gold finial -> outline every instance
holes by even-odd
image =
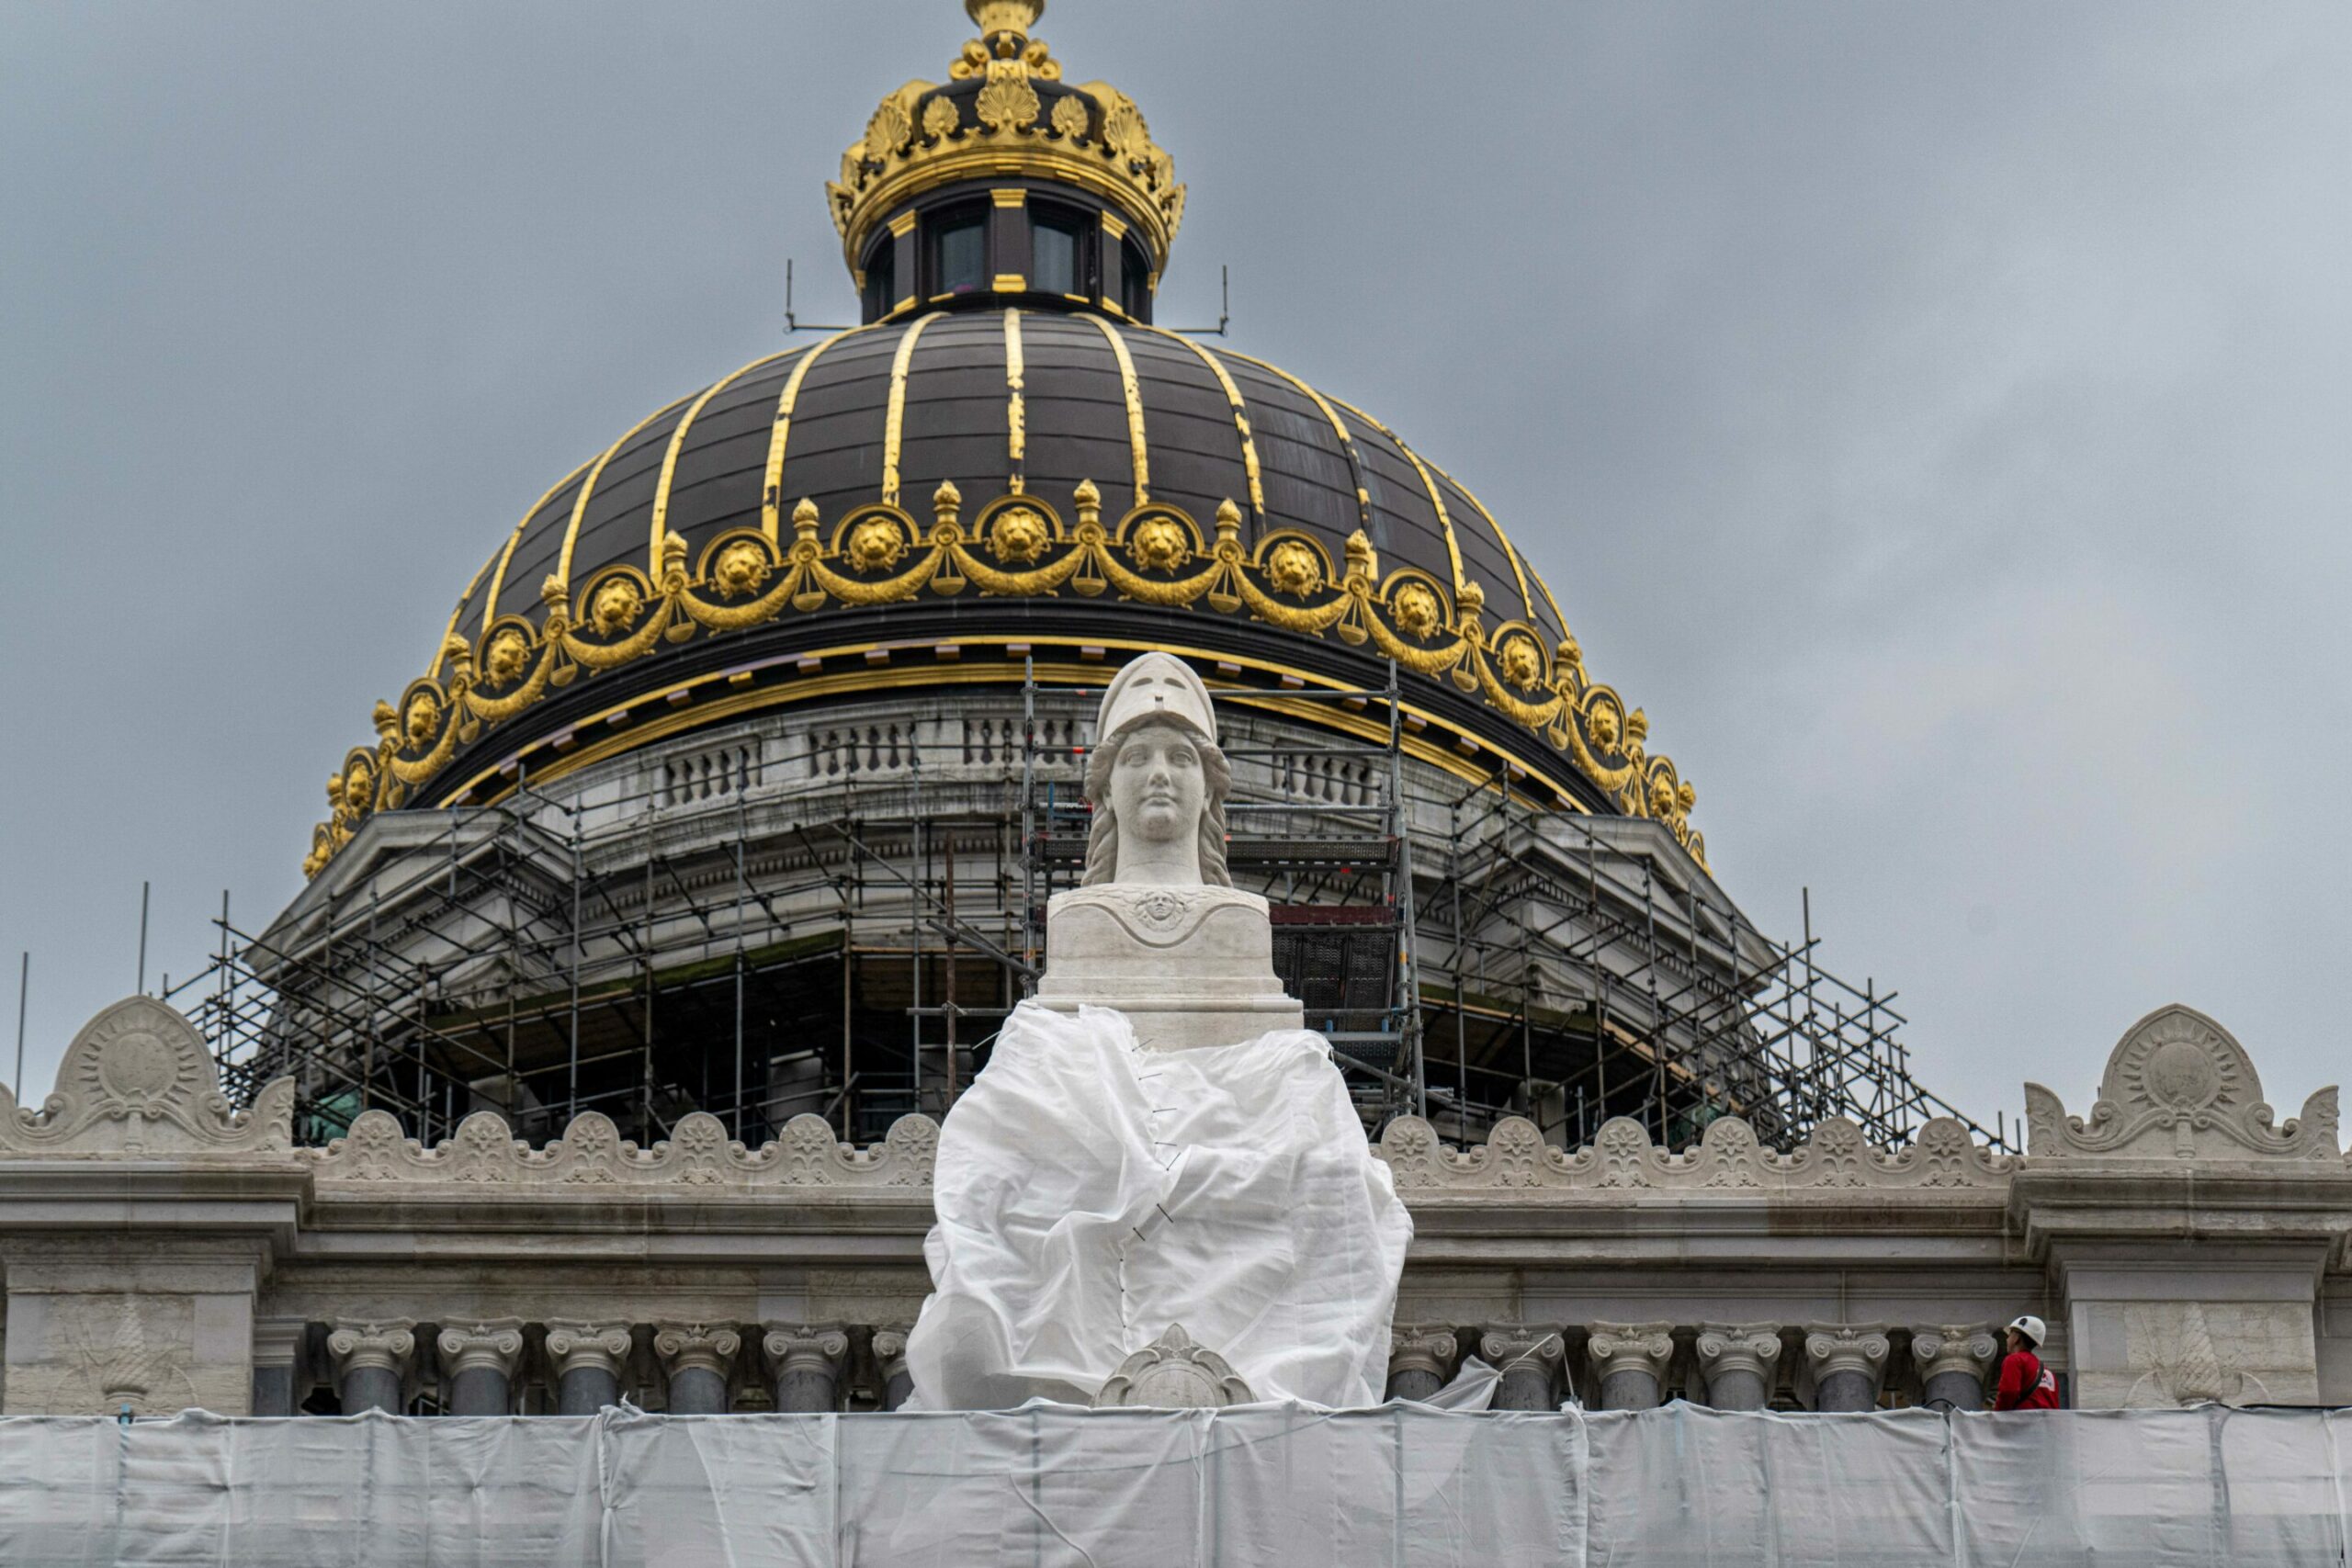
[[[1046,9],[1046,0],[966,0],[965,8],[968,17],[984,36],[992,39],[1001,33],[1011,33],[1024,39]]]

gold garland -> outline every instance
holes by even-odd
[[[1084,480],[1074,490],[1074,526],[1035,493],[1010,492],[988,503],[966,528],[956,486],[940,485],[928,529],[899,507],[876,502],[850,509],[821,539],[819,510],[804,498],[793,511],[793,539],[780,548],[761,528],[733,528],[711,540],[690,572],[685,542],[673,532],[662,542],[660,580],[620,563],[589,576],[575,597],[553,576],[542,586],[543,623],[502,615],[474,645],[451,636],[442,649],[443,679],[422,678],[376,711],[377,746],[353,751],[327,786],[332,816],[316,829],[304,874],[315,876],[372,811],[399,807],[487,727],[505,723],[579,676],[622,668],[672,642],[742,630],[836,604],[860,608],[966,592],[1005,597],[1114,594],[1136,603],[1247,616],[1289,632],[1369,647],[1420,676],[1450,681],[1560,750],[1627,814],[1661,819],[1703,866],[1704,839],[1687,820],[1697,795],[1668,758],[1646,753],[1647,716],[1587,676],[1573,636],[1547,653],[1536,627],[1516,620],[1487,629],[1481,587],[1466,581],[1457,592],[1415,567],[1381,578],[1377,554],[1360,529],[1335,567],[1319,541],[1296,529],[1272,531],[1252,551],[1242,545],[1238,507],[1223,502],[1207,537],[1182,510],[1155,501],[1106,527],[1096,486]]]

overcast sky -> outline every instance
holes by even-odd
[[[1717,875],[1767,930],[1793,931],[1806,886],[1832,969],[1901,990],[1919,1076],[1987,1121],[2035,1077],[2086,1110],[2108,1048],[2140,1013],[2176,999],[2212,1011],[2248,1045],[2282,1116],[2344,1073],[2352,695],[2340,628],[2352,564],[2352,5],[1459,4],[1057,0],[1039,30],[1078,80],[1107,76],[1136,96],[1192,190],[1160,320],[1213,321],[1218,264],[1233,269],[1234,342],[1378,414],[1477,491],[1555,587],[1597,674],[1650,711],[1654,741],[1694,780]],[[954,0],[384,3],[0,0],[0,987],[13,1028],[17,952],[33,951],[28,1079],[41,1093],[74,1028],[134,984],[141,881],[156,888],[149,979],[198,965],[223,886],[251,924],[291,897],[328,773],[432,652],[457,593],[535,496],[649,411],[781,344],[783,261],[797,256],[803,312],[837,320],[854,309],[821,187],[884,90],[943,72],[970,28]]]

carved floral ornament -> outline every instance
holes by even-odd
[[[315,876],[374,811],[402,807],[468,743],[580,678],[623,667],[673,644],[823,611],[961,595],[1105,597],[1258,620],[1285,631],[1341,640],[1480,698],[1568,759],[1629,815],[1658,818],[1703,866],[1705,840],[1688,821],[1698,796],[1669,758],[1646,751],[1647,716],[1589,676],[1573,637],[1546,655],[1541,629],[1518,620],[1487,625],[1483,591],[1473,581],[1454,590],[1418,567],[1382,571],[1377,553],[1359,529],[1336,563],[1308,533],[1278,528],[1245,547],[1238,507],[1226,501],[1205,534],[1182,509],[1152,502],[1106,524],[1096,486],[1082,480],[1073,492],[1074,525],[1034,491],[999,496],[965,525],[956,485],[940,486],[928,529],[899,507],[876,502],[852,508],[828,530],[811,501],[795,507],[789,542],[771,541],[760,527],[729,529],[707,543],[690,570],[684,540],[667,536],[659,581],[631,565],[605,566],[574,587],[550,576],[542,591],[542,621],[501,615],[476,643],[452,637],[444,648],[447,677],[413,682],[397,705],[377,705],[378,745],[352,751],[327,786],[332,816],[315,829],[304,873]]]
[[[881,99],[859,138],[842,154],[839,179],[827,184],[828,203],[853,268],[865,238],[908,197],[955,179],[1027,173],[1080,186],[1113,201],[1138,222],[1156,270],[1162,267],[1183,215],[1186,189],[1174,179],[1173,158],[1155,143],[1135,100],[1105,82],[1064,85],[1062,67],[1043,39],[1028,37],[1023,23],[965,42],[944,85],[912,80]]]
[[[1973,1144],[1962,1123],[1944,1117],[1929,1121],[1908,1146],[1883,1150],[1868,1145],[1859,1125],[1843,1118],[1826,1121],[1792,1154],[1764,1148],[1747,1122],[1726,1116],[1709,1124],[1699,1145],[1679,1156],[1654,1145],[1641,1122],[1617,1117],[1603,1124],[1592,1145],[1571,1153],[1546,1144],[1533,1122],[1513,1116],[1498,1122],[1484,1146],[1458,1150],[1441,1142],[1427,1121],[1403,1116],[1389,1123],[1375,1151],[1389,1165],[1400,1190],[1422,1194],[1585,1191],[1636,1196],[1650,1191],[1744,1196],[1824,1190],[2005,1189],[2016,1160]]]
[[[2324,1088],[2307,1099],[2301,1115],[2277,1126],[2250,1057],[2231,1033],[2209,1016],[2175,1003],[2150,1013],[2127,1032],[2108,1058],[2098,1099],[2087,1118],[2068,1116],[2059,1097],[2040,1084],[2025,1084],[2030,1152],[2032,1156],[2095,1156],[2153,1159],[2339,1158],[2336,1089]]]
[[[863,1150],[838,1142],[833,1128],[818,1117],[803,1114],[787,1122],[780,1138],[753,1150],[730,1138],[723,1122],[705,1111],[682,1117],[669,1139],[645,1148],[620,1137],[615,1123],[599,1112],[582,1112],[560,1138],[537,1149],[514,1137],[505,1121],[491,1111],[468,1116],[449,1138],[429,1148],[406,1136],[395,1116],[373,1110],[356,1120],[349,1133],[321,1149],[305,1151],[320,1183],[356,1190],[378,1183],[451,1185],[481,1192],[506,1190],[598,1191],[622,1188],[734,1189],[820,1189],[916,1195],[930,1186],[939,1128],[929,1118],[910,1115],[898,1120],[882,1143]]]

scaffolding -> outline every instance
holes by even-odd
[[[213,962],[170,993],[209,1039],[232,1100],[285,1074],[297,1079],[299,1139],[323,1142],[371,1108],[391,1111],[417,1138],[446,1138],[469,1112],[493,1110],[535,1142],[594,1110],[646,1143],[700,1109],[753,1145],[806,1113],[864,1144],[911,1111],[942,1116],[985,1063],[997,1022],[1035,987],[1050,897],[1078,882],[1091,814],[1079,791],[1099,686],[1049,686],[1024,671],[1018,716],[963,718],[960,732],[856,716],[807,729],[780,790],[755,747],[731,744],[664,762],[636,789],[552,793],[519,773],[500,802],[379,818],[369,874],[254,932],[233,922],[224,896]],[[1852,1118],[1876,1144],[1905,1143],[1929,1117],[1958,1116],[1982,1143],[2009,1145],[1915,1080],[1893,994],[1841,981],[1823,966],[1809,912],[1798,942],[1760,934],[1656,823],[1581,814],[1537,800],[1504,763],[1483,774],[1410,761],[1410,716],[1394,664],[1381,687],[1216,689],[1235,781],[1227,857],[1235,884],[1269,898],[1278,973],[1331,1045],[1370,1132],[1408,1112],[1473,1142],[1507,1114],[1532,1118],[1554,1144],[1580,1147],[1611,1117],[1633,1117],[1660,1144],[1685,1147],[1718,1115],[1744,1116],[1768,1144],[1788,1148],[1829,1117]]]

